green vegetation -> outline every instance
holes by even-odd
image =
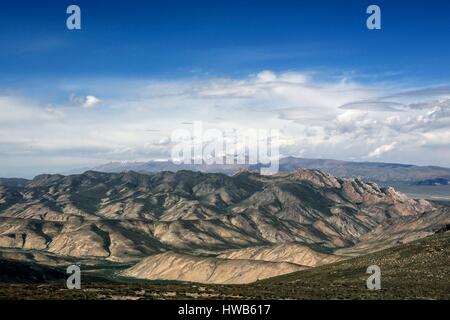
[[[446,232],[410,243],[348,260],[303,271],[264,280],[252,285],[258,292],[264,292],[266,297],[277,298],[316,299],[450,299],[450,233]],[[369,265],[378,265],[381,269],[381,291],[371,291],[366,288],[366,280],[368,276],[366,270]]]
[[[82,285],[82,290],[66,290],[64,281],[42,284],[0,284],[0,299],[193,299],[197,298],[204,299],[450,299],[450,232],[444,232],[416,241],[363,256],[315,268],[268,279],[249,285],[212,285],[159,281],[142,281],[119,278],[110,279],[103,282],[91,281]],[[366,270],[369,265],[378,265],[381,269],[381,291],[371,291],[366,288]]]

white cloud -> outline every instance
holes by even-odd
[[[422,134],[422,145],[426,146],[437,147],[449,148],[450,146],[450,129],[446,128],[448,129],[437,130],[432,132],[427,132]]]
[[[94,96],[89,96],[91,95],[87,96],[86,97],[83,103],[83,107],[88,108],[92,108],[99,104],[101,101],[101,100]]]
[[[268,70],[266,70],[261,72],[256,75],[257,80],[261,82],[272,82],[276,80],[277,80],[277,76],[272,72]]]
[[[377,148],[368,154],[368,156],[369,158],[374,157],[378,157],[385,153],[386,153],[394,149],[397,144],[396,142],[391,142],[393,143],[383,145]]]
[[[77,96],[73,94],[72,94],[69,99],[70,103],[74,105],[80,106],[86,108],[93,108],[101,103],[103,101],[98,98],[92,95],[82,96]]]
[[[0,96],[0,176],[21,171],[16,166],[23,161],[24,154],[29,161],[39,163],[41,171],[52,171],[44,164],[55,164],[57,159],[70,157],[80,160],[79,167],[110,161],[162,159],[170,156],[171,143],[168,138],[175,129],[191,129],[194,121],[202,121],[206,128],[216,128],[221,130],[276,129],[280,131],[281,154],[286,155],[363,160],[369,157],[377,160],[450,165],[449,157],[428,157],[424,148],[433,147],[436,154],[447,155],[450,142],[450,100],[447,93],[429,88],[427,97],[419,90],[396,96],[392,88],[374,85],[366,85],[343,79],[320,81],[307,72],[275,72],[268,70],[239,79],[222,78],[198,79],[180,79],[172,81],[140,80],[123,80],[74,83],[63,88],[61,92],[90,92],[90,95],[71,96],[69,102],[40,100],[23,97]],[[420,92],[416,98],[412,92]],[[73,160],[67,166],[74,167]],[[106,105],[98,96],[107,101]],[[378,97],[389,97],[384,100]]]

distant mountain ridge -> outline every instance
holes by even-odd
[[[293,157],[280,158],[279,169],[280,172],[288,172],[297,169],[320,169],[338,177],[357,177],[363,180],[384,184],[403,182],[414,184],[427,184],[427,181],[431,181],[436,180],[439,184],[444,185],[450,181],[450,168],[435,166],[421,166],[406,164],[374,162],[355,162],[327,159],[313,159]],[[185,170],[198,171],[210,173],[222,173],[231,175],[243,169],[252,170],[258,170],[263,166],[259,164],[251,165],[243,165],[233,164],[229,165],[183,164],[178,165],[168,161],[151,161],[147,162],[113,162],[95,167],[91,170],[105,172],[117,172],[130,171],[143,172],[176,171]]]

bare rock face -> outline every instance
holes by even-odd
[[[254,282],[262,279],[306,269],[298,265],[284,262],[279,263],[254,260],[233,260],[214,258],[206,258],[168,252],[146,258],[134,266],[124,271],[121,275],[131,277],[150,280],[174,280],[204,283],[227,284],[241,284]]]
[[[60,224],[52,222],[42,224],[38,221],[12,218],[0,218],[0,247],[12,248],[29,249],[42,250],[46,249],[48,244],[51,240],[51,236],[54,236],[59,233],[62,227]]]
[[[440,230],[446,230],[450,223],[450,207],[441,207],[417,217],[404,217],[389,219],[361,237],[358,242],[353,246],[336,250],[335,253],[339,255],[351,257],[365,254],[369,252],[378,251],[398,245],[408,243],[434,234]]]
[[[292,179],[298,181],[307,181],[318,187],[337,188],[341,188],[341,184],[337,178],[322,171],[318,170],[312,170],[298,169],[287,175]]]
[[[384,188],[380,189],[375,183],[366,183],[358,179],[344,179],[343,186],[344,194],[353,202],[364,205],[365,207],[382,205],[389,206],[390,211],[401,216],[411,216],[422,214],[422,213],[432,211],[433,207],[428,201],[409,199],[405,194],[398,192],[393,187]]]

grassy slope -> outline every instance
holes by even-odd
[[[352,259],[299,272],[264,280],[252,286],[254,291],[263,296],[277,298],[314,299],[347,299],[450,299],[450,233],[446,232],[413,242]],[[366,287],[366,280],[369,275],[365,273],[368,265],[378,265],[381,269],[381,291],[369,291]]]
[[[260,299],[450,299],[450,232],[446,232],[400,246],[340,262],[265,280],[249,285],[196,285],[191,283],[143,282],[114,283],[110,280],[106,282],[84,282],[82,290],[65,290],[63,281],[51,284],[39,285],[32,284],[22,285],[0,284],[0,299],[11,298],[34,299],[38,298],[63,299],[177,299],[190,299],[194,298],[211,299],[228,299],[232,298],[243,299],[253,298]],[[378,291],[369,291],[366,287],[366,268],[373,263],[381,267],[382,290]]]
[[[13,261],[2,259],[0,259],[0,283],[6,283],[10,282],[21,283],[42,283],[48,281],[52,281],[64,279],[66,278],[66,274],[61,271],[53,268],[43,266],[33,263]]]

